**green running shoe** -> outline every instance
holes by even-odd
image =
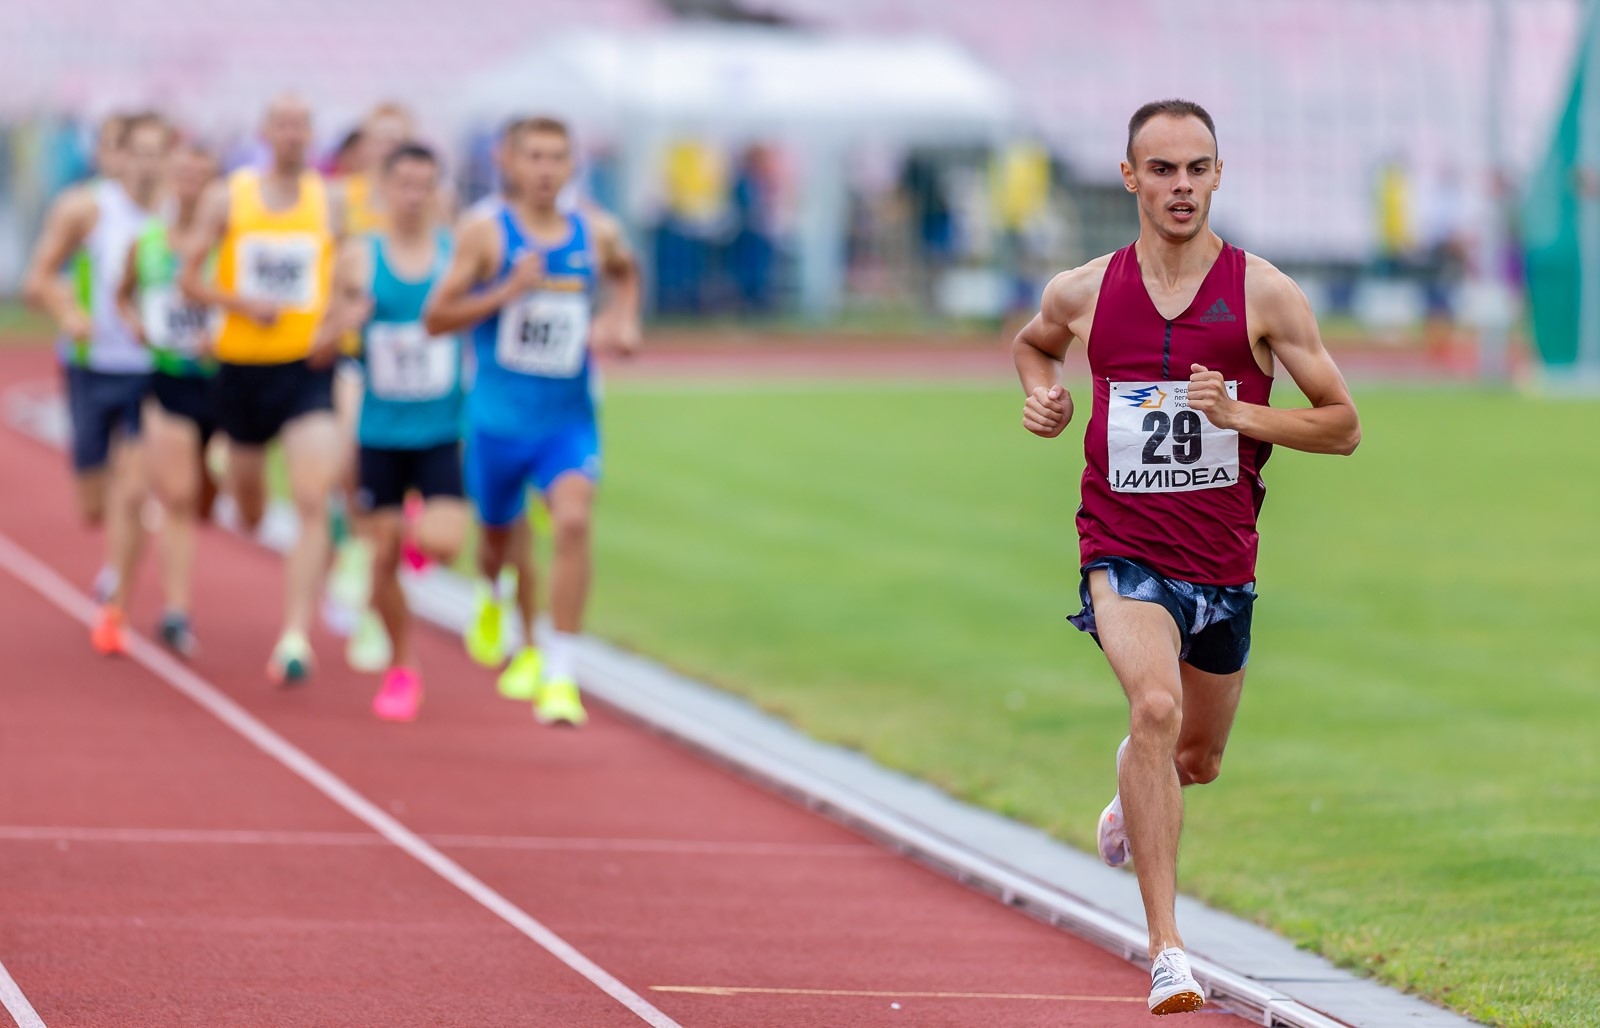
[[[499,676],[497,687],[499,694],[508,699],[524,702],[533,701],[539,695],[539,685],[542,668],[542,656],[536,648],[529,646],[518,651],[504,672]]]
[[[578,687],[572,679],[546,681],[540,688],[534,704],[534,717],[542,724],[564,724],[578,728],[587,722],[587,714],[582,704]]]

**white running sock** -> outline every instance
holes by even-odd
[[[509,565],[502,567],[497,578],[492,584],[493,595],[496,602],[500,604],[516,600],[518,582],[516,569]]]
[[[104,565],[97,573],[92,586],[93,596],[98,603],[105,604],[116,591],[120,582],[120,576],[117,570],[109,565]]]
[[[575,655],[577,635],[552,630],[545,641],[544,652],[544,676],[547,681],[572,681],[575,677]]]

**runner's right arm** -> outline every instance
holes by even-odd
[[[1057,437],[1070,422],[1074,411],[1072,397],[1061,381],[1064,356],[1076,334],[1073,327],[1090,312],[1102,278],[1106,261],[1102,259],[1057,275],[1045,288],[1039,313],[1019,332],[1012,345],[1013,358],[1026,399],[1023,411],[1023,425],[1030,432],[1045,438]]]
[[[473,217],[461,227],[449,266],[436,285],[425,306],[424,325],[429,335],[440,336],[469,329],[492,316],[516,298],[535,289],[543,277],[544,257],[534,251],[519,258],[509,275],[488,289],[474,293],[474,287],[492,279],[500,257],[495,223],[490,218]]]
[[[254,320],[263,325],[271,325],[277,316],[277,305],[269,301],[242,297],[207,280],[203,270],[208,257],[221,243],[227,231],[230,201],[227,180],[217,180],[207,186],[199,204],[192,229],[179,245],[180,267],[178,284],[182,295],[191,302],[204,306],[220,308]]]
[[[68,258],[82,246],[92,230],[98,213],[98,207],[92,190],[78,186],[59,197],[50,209],[24,279],[23,294],[26,301],[37,310],[49,316],[66,336],[74,340],[86,340],[92,329],[91,318],[61,278],[61,270]]]

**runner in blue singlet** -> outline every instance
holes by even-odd
[[[502,566],[509,563],[519,571],[517,593],[524,643],[499,679],[500,692],[510,698],[533,701],[536,717],[547,723],[581,724],[585,719],[574,675],[574,643],[581,626],[590,575],[590,512],[601,461],[593,391],[595,351],[635,352],[640,343],[638,271],[615,219],[599,210],[562,211],[557,198],[574,173],[569,132],[558,120],[535,118],[516,122],[504,152],[508,196],[503,204],[467,217],[451,264],[430,301],[424,324],[432,334],[471,329],[477,372],[467,403],[466,481],[483,528],[478,609],[466,633],[469,652],[482,663],[497,667],[507,656],[501,632],[503,602],[494,593]],[[535,597],[525,492],[530,483],[542,493],[550,512],[554,542],[551,593],[553,631],[541,649],[534,644]],[[596,291],[604,284],[609,301],[597,310]]]

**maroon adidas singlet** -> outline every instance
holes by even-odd
[[[1270,454],[1270,445],[1211,425],[1204,415],[1187,407],[1187,391],[1193,362],[1222,374],[1236,400],[1262,405],[1269,403],[1272,377],[1261,371],[1252,352],[1246,324],[1244,251],[1225,243],[1190,306],[1169,322],[1157,310],[1146,289],[1133,245],[1113,254],[1100,289],[1087,347],[1093,382],[1093,405],[1085,436],[1086,467],[1077,522],[1083,564],[1100,557],[1125,557],[1145,563],[1168,577],[1221,587],[1254,581],[1258,539],[1256,519],[1266,492],[1259,472]]]

